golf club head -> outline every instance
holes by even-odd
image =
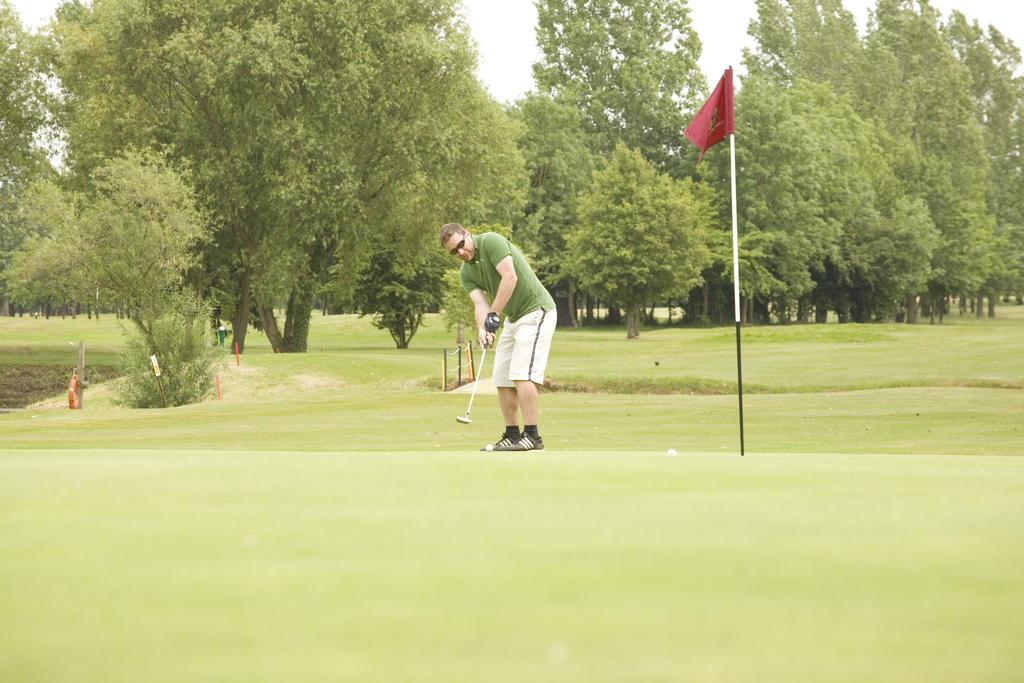
[[[463,424],[470,424],[471,422],[470,416],[467,414],[465,415],[457,416],[456,421]]]

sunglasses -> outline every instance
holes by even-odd
[[[455,247],[449,250],[449,253],[454,256],[457,256],[459,251],[463,249],[467,240],[464,237]]]

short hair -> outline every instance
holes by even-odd
[[[465,228],[460,223],[448,223],[441,227],[439,239],[442,245],[445,246],[453,234],[459,233],[466,234]]]

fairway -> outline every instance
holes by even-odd
[[[754,458],[686,453],[562,452],[520,458],[447,452],[233,452],[135,449],[6,451],[0,462],[0,609],[9,625],[0,659],[0,680],[21,681],[590,681],[1019,681],[1018,645],[1024,640],[1024,543],[1024,470],[1017,459],[983,457],[769,456]]]
[[[313,316],[309,353],[274,355],[261,335],[251,334],[241,360],[226,352],[220,372],[223,399],[167,410],[132,410],[116,407],[108,384],[88,389],[85,411],[66,411],[66,395],[0,418],[0,448],[159,448],[310,451],[455,450],[470,452],[496,439],[500,428],[494,395],[477,396],[471,425],[458,425],[453,418],[466,410],[466,394],[439,391],[442,349],[456,346],[436,315],[427,316],[411,348],[397,351],[385,333],[358,316]],[[1024,306],[1000,306],[996,320],[950,317],[945,325],[795,325],[744,329],[746,447],[751,454],[824,453],[992,455],[1024,455],[1024,353]],[[739,452],[734,336],[724,328],[653,328],[628,342],[621,327],[558,330],[547,377],[556,386],[578,385],[594,391],[545,391],[541,406],[545,440],[551,450]],[[0,367],[45,363],[75,365],[77,340],[85,340],[89,362],[112,364],[121,345],[118,321],[109,315],[100,320],[33,320],[0,317]]]

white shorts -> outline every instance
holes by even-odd
[[[557,322],[557,313],[555,309],[548,311],[538,309],[525,315],[513,323],[505,321],[496,345],[493,381],[495,387],[514,387],[514,381],[528,380],[542,385],[552,339]]]

